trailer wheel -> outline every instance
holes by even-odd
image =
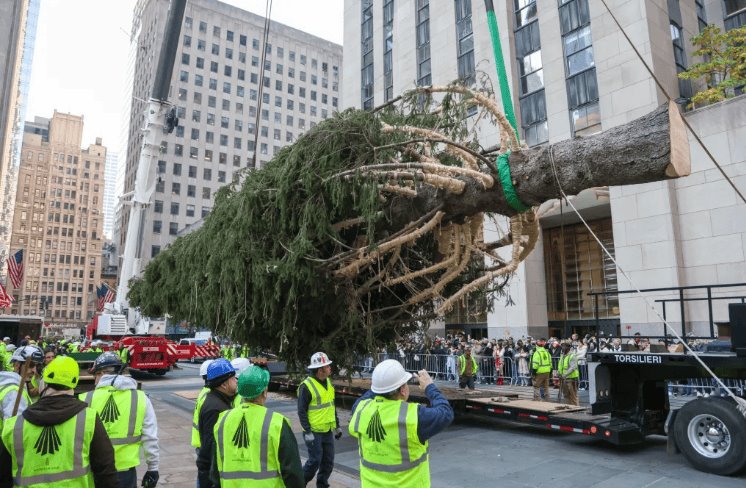
[[[691,401],[682,407],[676,417],[674,432],[676,443],[690,464],[702,471],[720,475],[731,475],[746,467],[746,421],[733,402],[719,398],[706,398]]]

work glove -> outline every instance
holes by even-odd
[[[334,436],[336,440],[339,440],[342,436],[342,432],[341,428],[337,427],[335,430],[335,434]]]
[[[303,434],[304,441],[307,443],[310,443],[314,441],[315,439],[314,435],[312,432],[308,432]]]
[[[142,481],[142,487],[147,488],[155,488],[159,479],[159,471],[147,471],[144,475]]]

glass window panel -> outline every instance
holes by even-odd
[[[592,46],[582,51],[567,57],[568,71],[568,75],[571,76],[579,72],[595,66]]]

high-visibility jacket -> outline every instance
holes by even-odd
[[[201,447],[201,441],[199,433],[199,415],[201,411],[202,405],[204,401],[207,394],[211,389],[204,386],[199,393],[196,400],[195,407],[193,415],[193,422],[191,436],[191,446],[195,448]]]
[[[221,356],[229,361],[233,359],[233,348],[224,346],[221,349]]]
[[[459,366],[459,375],[464,375],[466,368],[466,359],[465,355],[458,356]],[[471,356],[471,360],[472,374],[476,374],[478,366],[474,356]]]
[[[60,424],[52,426],[37,426],[24,419],[21,414],[6,420],[2,435],[2,442],[12,458],[13,486],[40,488],[66,487],[85,488],[94,488],[94,482],[90,467],[90,445],[94,434],[96,415],[96,411],[86,407],[76,415]]]
[[[31,387],[37,390],[37,392],[36,396],[31,396],[29,393],[29,398],[31,403],[34,403],[39,400],[40,396],[40,392],[38,392],[39,384],[39,380],[37,376],[33,375],[31,378]],[[28,392],[28,389],[26,389],[25,392]]]
[[[128,363],[129,350],[125,347],[121,348],[123,349],[117,351],[117,354],[120,358],[124,366]]]
[[[18,391],[18,385],[13,384],[0,386],[0,403],[1,405],[6,395],[13,391]],[[25,401],[25,405],[28,406],[31,404],[31,399],[25,386],[22,390],[22,397]],[[0,408],[0,433],[2,433],[3,424],[6,419],[3,418],[3,413]],[[19,403],[19,409],[23,404]]]
[[[536,371],[537,374],[542,374],[551,372],[552,366],[551,356],[547,350],[543,347],[537,346],[532,356],[531,364],[531,368]]]
[[[418,419],[417,404],[398,400],[390,400],[379,395],[374,398],[360,401],[349,423],[349,434],[358,439],[360,462],[360,477],[362,487],[396,486],[398,488],[417,488],[430,486],[428,442],[421,443],[417,434]]]
[[[570,365],[571,359],[576,356],[573,352],[562,356],[559,362],[558,368],[558,372],[560,375],[564,375],[566,370],[570,369]],[[579,379],[579,372],[577,366],[567,377],[566,379]]]
[[[318,388],[316,383],[318,380],[312,377],[308,377],[301,383],[306,386],[311,396],[311,401],[308,408],[308,418],[312,432],[328,432],[336,428],[335,393],[334,387],[328,377],[326,380],[326,388]]]
[[[254,488],[285,487],[280,470],[279,451],[280,439],[283,423],[290,425],[288,419],[279,413],[272,412],[263,406],[251,403],[242,403],[237,407],[220,413],[214,428],[217,467],[221,488],[229,488],[250,486]]]
[[[116,471],[123,471],[139,465],[142,434],[146,408],[146,400],[144,391],[132,389],[119,390],[113,386],[105,386],[80,395],[79,398],[84,401],[99,414],[114,448]]]

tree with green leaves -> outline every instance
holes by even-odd
[[[702,32],[691,39],[693,44],[697,49],[693,52],[694,56],[702,57],[703,61],[692,66],[686,71],[679,74],[680,78],[688,80],[704,80],[707,88],[699,91],[692,97],[691,106],[701,106],[721,101],[735,96],[737,88],[746,86],[746,26],[724,32],[716,25],[708,25]]]
[[[600,134],[532,148],[522,147],[491,94],[455,84],[441,87],[421,87],[404,94],[398,102],[374,111],[346,110],[312,128],[292,144],[283,148],[264,168],[244,172],[239,181],[218,191],[212,211],[199,229],[176,240],[149,263],[141,277],[132,281],[128,301],[148,316],[169,316],[208,327],[215,333],[254,347],[273,350],[295,367],[302,367],[314,351],[325,350],[338,364],[349,365],[355,354],[370,352],[424,328],[467,297],[490,303],[535,245],[539,232],[537,210],[540,204],[558,196],[560,187],[569,195],[590,187],[642,183],[686,175],[689,170],[688,147],[676,106],[667,105],[635,121]],[[500,128],[500,147],[483,147],[478,140],[485,121]],[[499,217],[509,222],[509,231],[490,242],[485,237],[484,226]],[[496,169],[497,157],[508,153],[508,171]]]

